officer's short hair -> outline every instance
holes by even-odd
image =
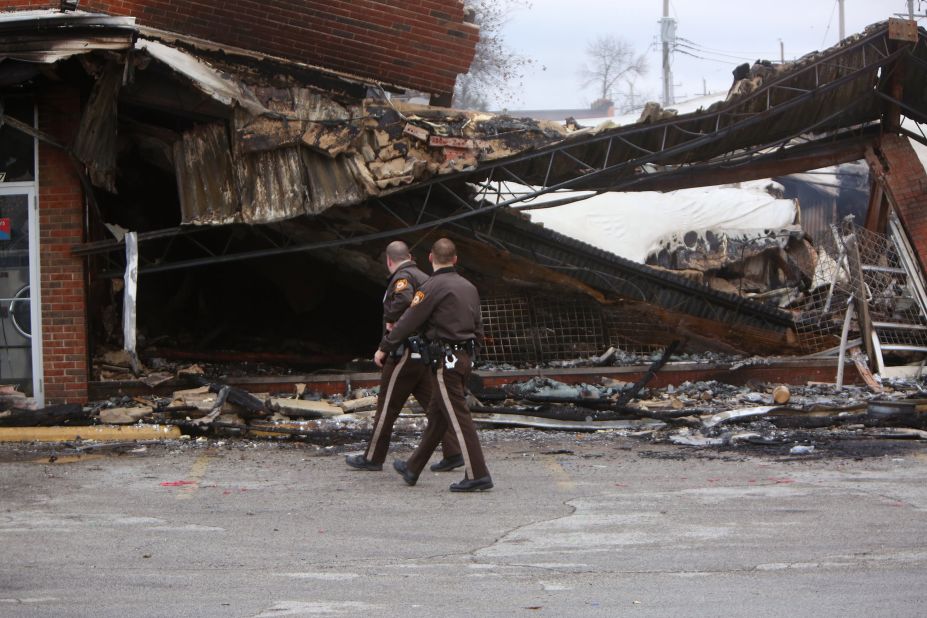
[[[446,238],[441,238],[434,243],[432,247],[431,252],[436,262],[443,264],[449,264],[457,255],[456,248],[453,242]]]
[[[386,255],[394,262],[399,262],[410,258],[410,250],[408,245],[404,241],[396,240],[389,244],[386,249]]]

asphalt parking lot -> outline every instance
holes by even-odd
[[[840,454],[803,458],[751,452],[660,445],[607,432],[584,434],[514,430],[480,431],[496,488],[481,494],[451,494],[446,488],[460,473],[424,473],[416,487],[407,487],[393,471],[357,472],[343,465],[344,454],[362,449],[359,443],[323,446],[296,442],[213,440],[74,452],[66,448],[1,445],[0,455],[0,615],[7,616],[510,616],[631,616],[923,616],[927,611],[927,484],[927,449],[915,442],[881,441],[862,456]],[[409,452],[409,439],[395,445],[398,457]]]

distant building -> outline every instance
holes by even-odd
[[[592,118],[602,118],[614,116],[615,110],[613,101],[606,99],[601,99],[592,103],[589,108],[579,109],[553,109],[531,110],[508,110],[501,112],[513,117],[523,118],[531,118],[539,120],[563,121],[571,117],[577,120]]]

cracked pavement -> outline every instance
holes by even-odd
[[[7,616],[303,616],[328,615],[445,616],[781,615],[924,616],[927,570],[927,448],[915,442],[885,441],[867,457],[799,458],[650,444],[614,434],[483,430],[481,434],[496,488],[480,495],[452,494],[446,488],[460,473],[424,473],[417,486],[409,489],[387,465],[381,473],[347,469],[342,456],[363,446],[323,447],[310,444],[236,441],[151,446],[140,453],[70,455],[5,446],[0,456],[0,614]],[[408,441],[402,439],[389,457],[408,454]]]

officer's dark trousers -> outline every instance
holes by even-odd
[[[427,410],[427,424],[421,443],[406,462],[409,470],[417,475],[422,471],[446,431],[456,435],[464,460],[466,478],[478,479],[489,475],[476,430],[465,399],[465,386],[471,370],[471,361],[468,354],[463,350],[456,352],[458,359],[453,368],[447,368],[443,361],[439,361],[435,376],[435,385],[436,391]]]
[[[366,460],[380,464],[384,462],[389,447],[393,425],[410,394],[414,394],[421,406],[427,410],[434,391],[434,376],[429,367],[419,361],[410,359],[410,353],[407,348],[399,358],[388,356],[381,375],[379,394],[372,438],[365,454]],[[444,437],[442,449],[444,457],[451,457],[461,454],[455,434],[449,431]]]

